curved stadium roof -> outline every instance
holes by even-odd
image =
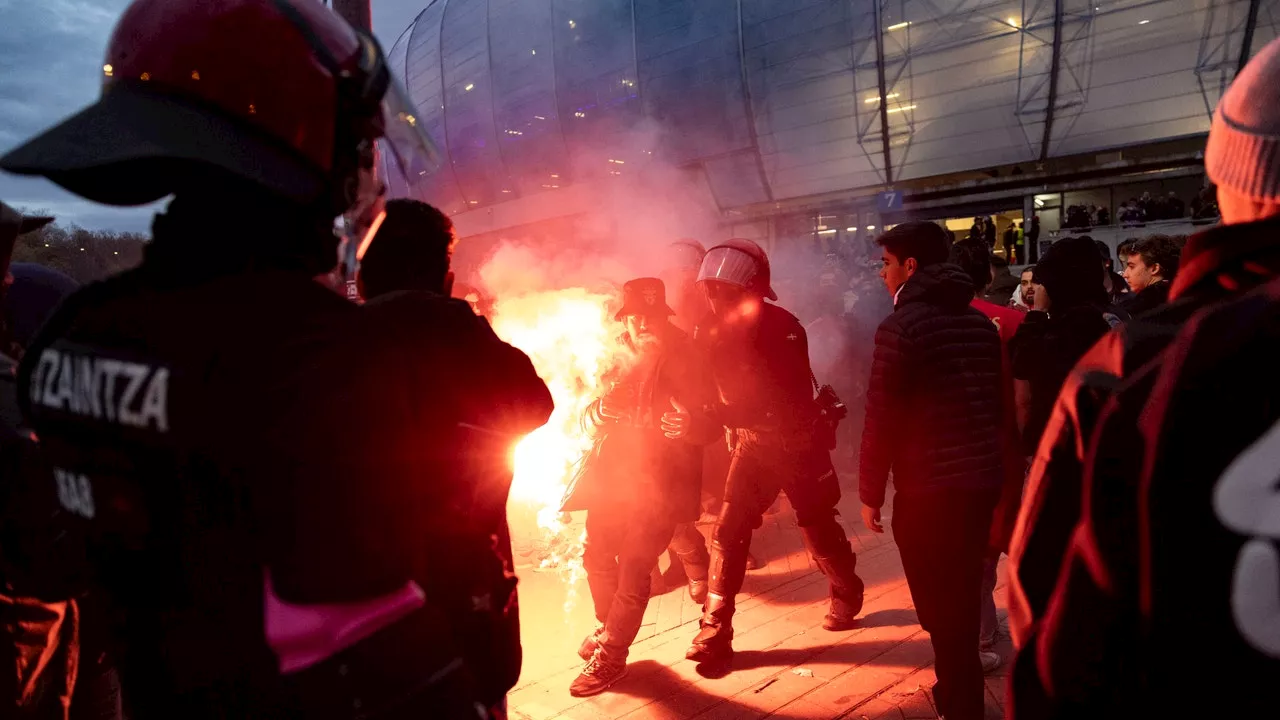
[[[702,169],[720,207],[727,208],[1207,133],[1212,109],[1243,58],[1276,36],[1280,0],[431,0],[389,52],[394,71],[403,78],[446,162],[417,187],[392,189],[424,198],[451,213],[489,205],[620,171],[623,164],[653,158]]]

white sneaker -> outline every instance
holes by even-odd
[[[981,651],[979,653],[980,660],[984,674],[988,674],[999,668],[1003,663],[1001,656],[998,653]]]

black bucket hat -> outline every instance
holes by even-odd
[[[638,278],[625,283],[623,287],[623,306],[615,315],[615,320],[620,321],[627,315],[637,315],[649,318],[666,318],[676,314],[668,305],[665,299],[665,287],[662,281],[656,278]]]

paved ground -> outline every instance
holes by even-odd
[[[932,649],[916,618],[891,532],[875,536],[861,525],[855,493],[848,493],[840,509],[859,558],[858,570],[867,584],[867,599],[860,628],[833,634],[820,628],[827,607],[825,578],[808,561],[792,514],[787,510],[768,518],[753,540],[753,550],[766,566],[749,574],[736,618],[734,671],[719,679],[702,678],[683,655],[696,631],[699,609],[679,590],[651,600],[644,626],[630,656],[629,675],[605,695],[583,700],[570,697],[568,687],[581,668],[575,648],[593,627],[585,581],[568,590],[564,581],[553,574],[522,572],[521,600],[525,661],[521,681],[509,698],[513,717],[519,720],[566,718],[575,720],[638,719],[837,718],[907,720],[936,717],[927,690],[934,682]],[[988,677],[987,717],[1003,718],[1005,667]],[[1002,563],[997,601],[1003,610],[1004,567]],[[1007,639],[997,649],[1007,661],[1012,652]]]

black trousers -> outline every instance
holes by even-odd
[[[624,512],[587,510],[586,535],[583,560],[596,617],[605,629],[600,641],[606,652],[617,659],[624,659],[640,628],[650,595],[650,573],[672,540],[675,527],[674,522]]]
[[[916,494],[898,493],[894,502],[892,526],[911,594],[921,625],[929,634],[934,651],[937,680],[933,692],[938,711],[950,720],[982,720],[984,708],[984,682],[979,654],[980,595],[984,554],[999,490],[988,492],[927,492]]]
[[[727,625],[733,614],[734,599],[744,583],[748,551],[752,532],[761,526],[763,513],[769,508],[781,492],[785,492],[796,512],[797,522],[807,549],[829,580],[833,596],[848,599],[861,598],[863,584],[856,574],[856,560],[843,529],[836,519],[836,504],[840,498],[839,483],[827,453],[823,449],[788,453],[775,448],[758,446],[749,439],[740,443],[732,456],[726,486],[725,500],[713,534],[710,593],[724,601],[708,607],[708,612]]]

